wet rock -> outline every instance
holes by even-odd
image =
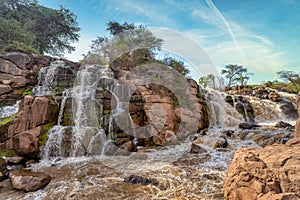
[[[26,161],[27,160],[23,157],[17,156],[13,157],[6,157],[5,160],[6,160],[8,165],[24,165]]]
[[[244,129],[253,129],[251,128],[259,127],[259,125],[251,123],[248,123],[247,122],[239,124],[239,128]]]
[[[26,170],[17,170],[10,172],[9,176],[12,182],[13,188],[27,192],[31,191],[35,191],[44,187],[50,183],[51,179],[51,177],[43,173],[39,172],[33,172]]]
[[[168,144],[176,144],[178,142],[177,139],[177,138],[174,132],[169,130],[168,129],[165,133],[165,139]]]
[[[132,159],[145,160],[148,158],[148,157],[146,153],[144,152],[138,152],[133,154],[129,157]]]
[[[264,149],[257,149],[250,147],[242,147],[236,151],[232,162],[227,173],[227,176],[224,182],[224,196],[225,200],[263,199],[277,199],[281,199],[284,197],[298,197],[300,194],[300,159],[299,161],[300,153],[300,139],[296,138],[288,141],[285,145],[281,144],[277,144],[265,147]]]
[[[276,123],[275,126],[277,128],[288,128],[292,127],[292,125],[288,123],[281,121],[280,121]]]
[[[233,138],[234,136],[234,132],[235,134],[234,130],[226,130],[222,132],[223,135],[229,138]]]
[[[125,181],[123,182],[128,183],[136,184],[147,185],[151,184],[157,186],[158,186],[159,182],[158,180],[150,178],[145,178],[141,176],[135,175],[131,175],[123,180]]]
[[[194,143],[192,143],[191,146],[190,153],[196,154],[205,153],[208,151],[202,147],[201,146]]]
[[[137,151],[137,147],[136,146],[133,142],[134,141],[129,141],[125,143],[121,146],[122,149],[128,152],[136,152]]]
[[[13,186],[12,185],[11,180],[7,179],[8,180],[4,180],[0,182],[0,193],[8,192],[13,190]]]
[[[280,108],[287,119],[294,120],[298,118],[299,116],[297,112],[297,108],[293,105],[295,104],[289,101],[283,100],[281,103]]]
[[[0,172],[4,172],[2,171],[6,170],[7,164],[7,162],[5,161],[6,160],[0,157]]]
[[[215,143],[214,143],[213,147],[214,149],[219,148],[228,148],[229,145],[227,139],[224,137],[219,137]]]
[[[4,177],[6,177],[4,173],[0,171],[0,182],[6,178]]]

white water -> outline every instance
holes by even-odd
[[[9,117],[15,114],[19,111],[19,105],[20,101],[17,101],[14,105],[10,106],[1,107],[0,110],[0,119],[3,118]]]
[[[70,67],[63,61],[58,60],[51,63],[49,66],[41,68],[39,72],[38,79],[38,85],[33,88],[32,91],[34,96],[45,96],[55,94],[55,89],[57,85],[57,81],[56,79],[59,68],[65,68]]]
[[[58,126],[54,126],[48,133],[48,139],[44,151],[44,158],[52,157],[67,156],[75,157],[87,155],[98,155],[102,153],[106,137],[105,133],[101,126],[102,116],[102,106],[94,96],[99,85],[100,78],[105,88],[108,84],[106,79],[112,79],[113,74],[109,68],[96,65],[83,65],[78,72],[73,88],[67,89],[63,92],[63,97],[61,101],[58,119]],[[68,98],[72,98],[72,107],[74,126],[68,127],[72,133],[70,141],[64,141],[66,127],[60,125],[63,117],[65,103]],[[69,147],[66,154],[65,143],[70,143]],[[57,65],[49,65],[55,69]],[[49,69],[49,71],[56,71],[52,69]],[[41,88],[47,88],[42,85]]]
[[[243,116],[235,110],[235,108],[226,103],[224,99],[225,99],[225,93],[219,92],[221,91],[212,90],[208,90],[206,94],[205,93],[206,99],[206,101],[209,107],[210,115],[210,127],[220,127],[218,128],[234,127],[238,125],[242,122],[243,122]]]

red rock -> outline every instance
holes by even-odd
[[[300,140],[299,138],[288,141],[285,145],[279,144],[268,146],[263,149],[257,149],[249,147],[244,147],[237,150],[227,173],[227,176],[224,182],[224,196],[225,200],[263,199],[286,199],[283,197],[290,197],[294,200],[294,197],[300,197]]]
[[[12,88],[8,85],[0,84],[0,95],[7,93],[12,91]]]
[[[40,172],[33,172],[26,170],[17,170],[10,172],[9,176],[12,182],[13,188],[27,192],[34,191],[44,187],[50,183],[51,179],[51,177]]]

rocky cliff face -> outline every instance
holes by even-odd
[[[295,137],[299,138],[300,136],[300,117],[299,117],[297,121],[296,123],[295,132]],[[299,91],[298,94],[296,101],[298,112],[299,116],[300,116],[300,93]]]
[[[115,79],[105,78],[100,78],[93,101],[102,106],[97,112],[101,116],[98,120],[103,121],[102,125],[107,136],[118,146],[129,151],[136,151],[135,145],[148,146],[173,144],[193,133],[208,127],[209,123],[206,105],[199,92],[199,87],[195,81],[181,76],[177,80],[180,84],[174,83],[174,79],[170,79],[170,71],[164,71],[152,69],[150,77],[152,83],[146,83],[149,78],[132,69],[112,66]],[[1,119],[0,128],[0,148],[1,152],[11,151],[19,155],[27,157],[39,157],[40,151],[47,139],[46,132],[55,125],[66,126],[74,126],[74,105],[73,94],[65,94],[66,89],[73,87],[79,65],[66,60],[56,59],[47,56],[19,53],[0,54],[0,107],[12,105],[21,100],[18,113],[5,119]],[[112,113],[113,105],[122,100],[128,98],[129,108],[129,116],[120,109],[119,117],[111,121],[111,116],[117,113]],[[68,138],[66,143],[70,146],[72,127],[68,133]],[[88,61],[84,65],[94,65]],[[138,140],[133,143],[134,137]]]
[[[300,139],[294,139],[289,141],[284,145],[279,144],[268,146],[263,149],[257,149],[250,147],[244,147],[237,150],[227,173],[227,176],[224,183],[224,198],[230,200],[252,200],[257,199],[261,200],[274,199],[299,199],[300,195],[300,162],[299,158],[300,154]]]

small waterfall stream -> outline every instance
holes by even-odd
[[[98,65],[82,65],[80,69],[77,73],[77,77],[72,88],[66,89],[63,91],[60,106],[57,125],[52,128],[48,133],[48,139],[44,149],[44,158],[52,157],[67,156],[75,157],[87,155],[99,155],[102,153],[104,144],[106,140],[105,132],[101,126],[102,116],[102,107],[101,102],[95,98],[96,89],[99,87],[99,82],[102,82],[102,87],[108,87],[107,79],[112,79],[113,74],[109,68]],[[74,126],[61,126],[65,105],[68,98],[72,99],[72,113],[74,124]],[[52,74],[55,70],[57,66],[52,64],[46,72]],[[38,88],[48,88],[46,89],[41,89],[38,91],[48,91],[49,86],[48,83],[53,81],[47,81],[46,86],[42,85]],[[51,75],[41,73],[40,75],[49,76]],[[66,131],[71,132],[66,136]]]

